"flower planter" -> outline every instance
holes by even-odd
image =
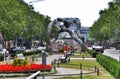
[[[0,73],[25,73],[30,72],[43,71],[47,71],[45,70],[50,71],[52,69],[51,65],[42,66],[41,64],[37,64],[33,63],[28,66],[13,66],[10,64],[8,64],[0,65]]]

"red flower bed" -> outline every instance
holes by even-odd
[[[22,73],[31,71],[32,72],[38,71],[51,70],[53,68],[49,65],[43,66],[41,64],[37,64],[33,63],[31,65],[27,66],[13,66],[10,64],[0,65],[0,73],[3,72],[1,73],[6,72],[6,73],[10,72],[14,73],[18,72],[22,72]]]

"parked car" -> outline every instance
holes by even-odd
[[[25,51],[25,47],[13,47],[15,48],[11,48],[10,51],[10,52],[14,53],[15,52],[24,52]]]
[[[37,50],[45,50],[47,48],[45,47],[38,47]]]
[[[0,49],[0,53],[1,55],[5,55],[7,57],[9,55],[9,51],[6,49]]]
[[[17,54],[17,57],[20,59],[25,59],[24,55],[22,54]]]
[[[96,50],[94,51],[102,53],[104,52],[104,47],[98,44],[96,44],[92,46],[92,50]]]

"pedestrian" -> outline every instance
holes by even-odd
[[[67,44],[64,44],[63,48],[64,52],[65,55],[67,51],[67,48],[68,50]]]

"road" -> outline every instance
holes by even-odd
[[[120,61],[120,50],[116,50],[115,48],[111,48],[109,49],[105,49],[103,55],[109,56],[117,60],[118,61]]]
[[[120,61],[120,50],[116,50],[116,49],[112,47],[109,49],[105,49],[103,55],[109,56],[117,60],[118,61]],[[87,48],[91,50],[93,49],[91,48]]]

